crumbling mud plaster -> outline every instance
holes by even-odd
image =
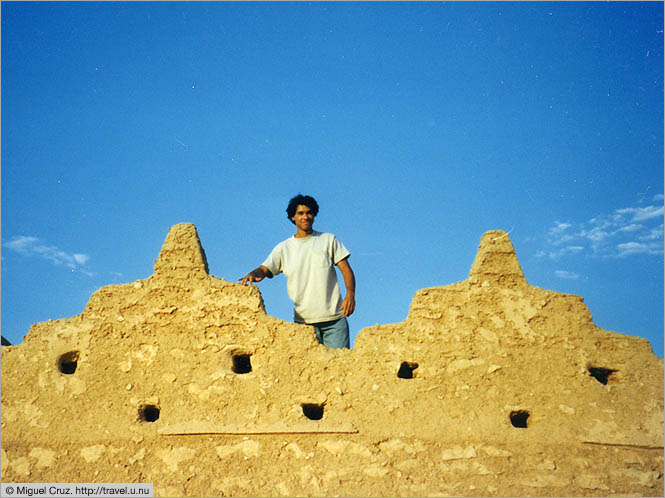
[[[507,234],[497,230],[484,234],[467,281],[420,290],[414,296],[408,316],[404,322],[362,329],[352,350],[332,350],[317,344],[313,328],[267,317],[258,287],[247,287],[209,275],[206,258],[193,224],[172,226],[150,277],[131,283],[104,287],[95,292],[80,316],[35,324],[20,345],[2,347],[2,481],[7,482],[152,482],[157,496],[443,496],[447,495],[560,496],[663,495],[663,360],[655,356],[646,340],[599,329],[581,298],[528,285]]]

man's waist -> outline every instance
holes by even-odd
[[[334,314],[319,315],[307,316],[303,316],[296,311],[294,311],[294,321],[297,323],[310,325],[324,322],[335,321],[340,319],[344,316],[341,310]]]

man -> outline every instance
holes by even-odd
[[[333,234],[317,232],[313,228],[314,219],[318,213],[319,207],[315,199],[309,196],[298,195],[291,199],[286,210],[287,216],[296,227],[296,233],[288,239],[278,244],[260,266],[238,280],[244,285],[260,282],[266,277],[270,278],[283,272],[287,278],[287,287],[289,296],[294,302],[294,322],[314,325],[318,342],[332,348],[350,348],[349,331],[347,319],[355,310],[355,277],[348,261],[350,253]],[[336,272],[333,265],[337,266],[342,274],[346,290],[345,299],[341,298]]]

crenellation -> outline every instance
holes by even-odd
[[[203,496],[212,494],[357,496],[436,495],[567,495],[632,494],[663,496],[663,361],[655,356],[646,340],[597,328],[583,298],[528,286],[507,233],[488,231],[482,238],[467,281],[416,291],[405,321],[362,329],[351,350],[332,350],[318,344],[312,327],[284,322],[267,315],[258,286],[244,286],[209,275],[205,254],[193,224],[179,224],[170,229],[150,277],[127,284],[106,286],[93,293],[83,312],[75,317],[34,324],[21,345],[2,347],[2,481],[12,482],[153,482],[156,496]]]
[[[188,280],[192,278],[203,278],[209,274],[207,259],[194,225],[186,223],[182,223],[174,226],[170,229],[164,244],[154,265],[155,276],[164,278]]]

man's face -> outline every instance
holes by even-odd
[[[302,231],[309,233],[311,232],[313,228],[314,216],[310,208],[304,205],[298,205],[296,209],[295,215],[291,218],[294,222],[297,228]]]

